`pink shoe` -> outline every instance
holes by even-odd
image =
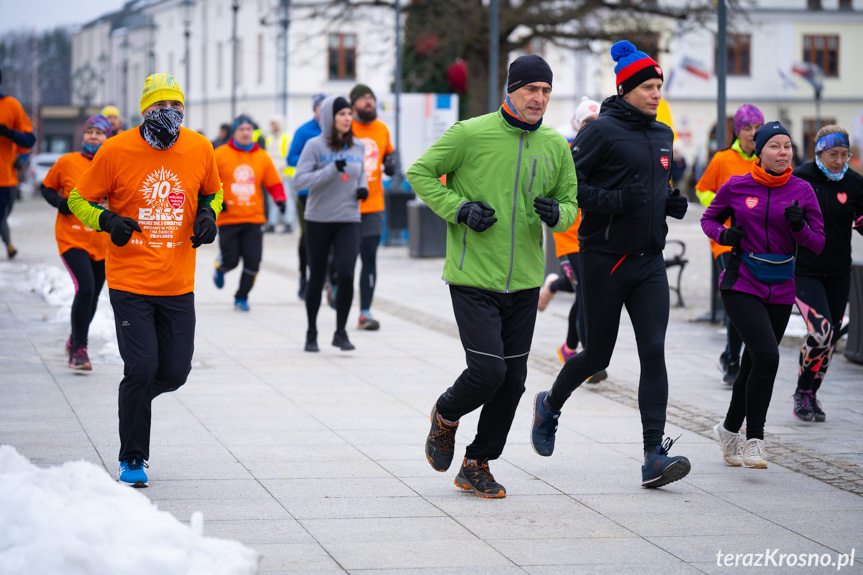
[[[547,276],[540,290],[538,305],[537,307],[538,311],[544,311],[550,302],[554,297],[555,294],[551,291],[550,285],[560,277],[557,274],[553,273]]]
[[[564,365],[568,359],[579,353],[575,350],[571,350],[567,347],[565,343],[558,349],[558,357]]]

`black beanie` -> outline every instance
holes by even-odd
[[[338,96],[335,100],[333,104],[333,117],[335,117],[338,112],[343,109],[347,108],[351,108],[350,104],[347,100],[340,96]]]
[[[791,137],[788,131],[780,122],[774,121],[765,124],[757,130],[754,135],[755,151],[755,155],[760,158],[762,149],[771,138],[778,135],[785,135]]]
[[[362,84],[358,84],[350,91],[350,101],[351,105],[358,99],[363,96],[367,94],[371,94],[374,99],[375,96],[373,92],[368,86]]]
[[[538,55],[525,55],[519,57],[510,64],[507,85],[507,93],[510,93],[528,84],[535,82],[546,82],[551,86],[553,76],[552,71],[548,64]]]

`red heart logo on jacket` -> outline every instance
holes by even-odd
[[[667,156],[663,156],[660,158],[660,162],[664,169],[668,169],[669,163],[669,157]]]
[[[839,192],[841,193],[837,193],[837,199],[840,203],[844,205],[846,203],[847,199],[847,194],[843,192]]]
[[[755,207],[758,203],[758,198],[756,197],[747,197],[745,201],[747,207],[751,209]]]

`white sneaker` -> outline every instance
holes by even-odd
[[[743,462],[742,449],[742,444],[740,440],[740,434],[731,432],[724,428],[723,422],[719,422],[713,429],[713,437],[719,442],[725,463],[730,466],[741,466]]]
[[[538,305],[538,311],[544,311],[550,302],[554,297],[555,294],[550,290],[550,285],[559,278],[558,274],[552,273],[547,276],[540,290]]]
[[[764,458],[764,440],[753,438],[746,441],[743,448],[743,457],[742,462],[744,467],[758,469],[767,469],[767,463]]]

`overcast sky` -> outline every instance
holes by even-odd
[[[34,30],[41,31],[63,25],[79,25],[90,21],[103,14],[115,11],[123,6],[124,0],[0,0],[0,34],[15,30]]]

